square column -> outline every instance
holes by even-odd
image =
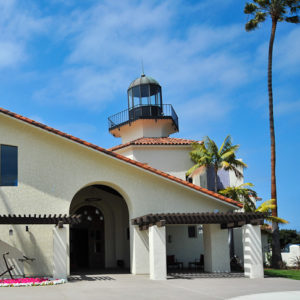
[[[134,234],[131,234],[132,238],[131,263],[131,273],[136,275],[141,274],[149,274],[149,241],[148,230],[144,230],[140,231],[138,226],[132,226],[132,233]]]
[[[220,224],[204,224],[203,227],[203,232],[204,254],[204,268],[205,272],[230,272],[230,258],[228,240],[228,229],[220,229]]]
[[[264,278],[263,260],[262,253],[261,234],[261,230],[259,225],[254,225],[248,224],[243,226],[243,237],[244,259],[244,268],[245,276],[251,278]]]
[[[66,279],[69,272],[68,271],[69,254],[68,253],[68,229],[64,224],[64,228],[58,228],[57,226],[53,228],[53,278],[56,279]]]
[[[149,228],[149,251],[150,273],[150,279],[155,280],[166,280],[167,273],[166,258],[166,226],[158,227],[155,225],[150,227]]]

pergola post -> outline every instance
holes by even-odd
[[[166,226],[159,227],[155,225],[150,227],[149,228],[149,252],[150,274],[150,279],[155,280],[166,280],[167,275],[166,256]]]
[[[204,224],[203,227],[203,232],[204,254],[204,270],[207,272],[230,272],[230,258],[228,240],[228,229],[221,229],[219,224]]]
[[[53,229],[53,277],[56,278],[62,278],[66,279],[69,272],[68,271],[68,263],[69,259],[68,254],[68,228],[65,226],[61,228],[57,227],[56,225]]]
[[[244,260],[244,267],[245,277],[254,278],[264,278],[263,259],[262,255],[261,234],[261,230],[259,225],[254,225],[248,224],[243,226],[243,238]]]
[[[132,241],[132,249],[131,270],[132,274],[149,274],[149,243],[148,230],[139,230],[139,226],[132,226],[133,228]]]

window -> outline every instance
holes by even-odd
[[[193,178],[187,175],[186,176],[186,181],[190,182],[188,183],[193,183]]]
[[[18,148],[15,146],[4,145],[0,145],[0,186],[17,186],[18,184]]]
[[[196,230],[196,226],[188,226],[188,237],[191,238],[196,238],[197,236]]]

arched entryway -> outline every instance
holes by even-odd
[[[94,184],[83,188],[76,193],[72,200],[70,207],[70,215],[77,214],[82,215],[82,223],[70,226],[70,272],[74,274],[77,273],[93,273],[99,271],[118,270],[122,272],[129,270],[130,264],[129,220],[129,216],[127,204],[121,194],[114,189],[106,185],[100,184]]]

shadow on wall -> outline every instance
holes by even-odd
[[[36,258],[36,260],[25,268],[26,273],[30,273],[28,275],[32,274],[36,276],[42,275],[43,276],[51,276],[52,274],[52,268],[53,267],[48,264],[53,260],[51,259],[47,259],[37,241],[33,233],[29,231],[31,245],[32,245],[34,249],[34,253],[31,254],[31,258],[32,257]],[[44,226],[42,225],[41,225],[39,226]]]
[[[2,241],[0,241],[0,274],[1,274],[7,270],[4,259],[3,258],[3,254],[8,252],[10,254],[6,255],[6,256],[9,266],[14,266],[14,268],[11,272],[14,277],[23,277],[24,273],[24,266],[23,262],[19,261],[19,259],[23,258],[23,255],[21,251],[20,251],[16,248]],[[9,278],[10,277],[8,272],[2,276],[5,278]]]

